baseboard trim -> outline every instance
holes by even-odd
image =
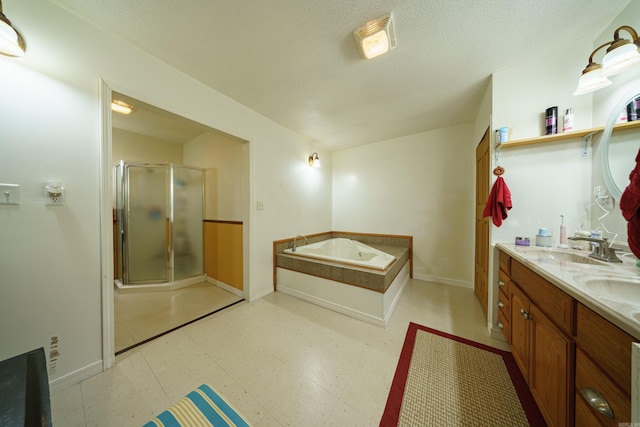
[[[50,392],[53,393],[66,389],[87,379],[102,372],[103,370],[103,361],[97,361],[81,369],[49,382]]]
[[[440,283],[441,284],[472,289],[473,289],[473,283],[465,281],[463,281],[441,277],[416,273],[414,271],[414,279],[430,282]]]
[[[236,288],[218,280],[208,276],[206,276],[206,281],[219,287],[224,290],[229,292],[239,297],[244,298],[244,293],[243,291]]]

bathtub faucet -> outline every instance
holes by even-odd
[[[307,243],[308,245],[308,241],[306,237],[302,235],[296,234],[294,238],[292,252],[295,252],[296,250],[296,241],[298,237],[300,237],[304,239],[306,245]]]

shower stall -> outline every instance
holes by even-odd
[[[115,242],[116,284],[119,289],[170,290],[196,283],[204,279],[203,246],[203,215],[204,175],[202,169],[176,164],[148,164],[121,161],[115,168]]]

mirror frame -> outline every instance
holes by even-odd
[[[619,201],[622,195],[623,189],[619,188],[613,179],[609,162],[609,144],[613,128],[623,108],[640,94],[640,90],[636,87],[627,92],[614,107],[609,116],[602,134],[600,145],[601,145],[601,169],[604,183],[609,193],[614,199]]]

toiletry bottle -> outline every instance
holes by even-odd
[[[554,106],[546,109],[545,117],[546,133],[548,135],[557,133],[557,125],[558,107]]]
[[[574,130],[574,116],[573,109],[571,108],[567,108],[565,112],[563,120],[563,132],[570,132]]]
[[[627,115],[627,120],[628,122],[635,121],[638,119],[637,115],[637,111],[635,107],[635,100],[634,100],[629,103],[628,103],[626,107]]]
[[[568,248],[566,233],[566,226],[564,223],[564,218],[562,214],[561,216],[560,237],[560,242],[558,246],[560,248]]]

